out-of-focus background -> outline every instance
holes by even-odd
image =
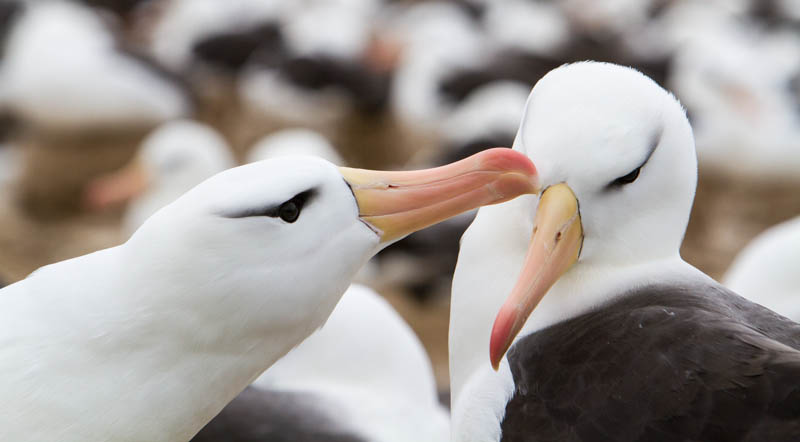
[[[800,0],[483,0],[455,1],[321,0],[97,0],[75,1],[0,1],[0,280],[8,285],[43,265],[122,243],[150,213],[214,173],[237,164],[289,153],[314,153],[353,167],[404,169],[444,164],[492,146],[511,146],[530,87],[546,72],[564,63],[590,59],[634,66],[674,93],[686,107],[695,131],[700,168],[697,196],[682,256],[715,278],[720,278],[738,251],[763,229],[800,214]],[[417,331],[430,353],[440,387],[447,389],[447,332],[450,282],[461,234],[471,220],[471,214],[413,235],[382,252],[358,277],[384,294]]]

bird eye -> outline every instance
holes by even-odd
[[[296,195],[291,199],[278,206],[276,211],[273,216],[279,217],[284,221],[288,223],[294,223],[299,217],[301,211],[306,203],[315,191],[313,190],[306,191]]]
[[[293,199],[288,201],[284,203],[279,207],[278,214],[281,219],[289,223],[293,223],[298,219],[300,212],[300,208],[293,197]]]
[[[294,223],[299,217],[300,213],[306,204],[316,192],[314,188],[296,195],[292,198],[279,205],[273,205],[266,207],[254,207],[222,214],[221,215],[227,218],[243,218],[264,216],[274,218],[279,218],[288,223]]]
[[[640,172],[641,166],[635,169],[629,173],[625,175],[614,180],[612,184],[620,186],[634,182],[638,177]]]

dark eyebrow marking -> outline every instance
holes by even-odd
[[[318,192],[316,188],[313,188],[308,190],[304,191],[285,201],[277,204],[271,204],[264,206],[247,208],[243,210],[219,214],[226,218],[241,218],[267,216],[268,217],[279,217],[279,210],[282,204],[291,201],[295,202],[301,210],[306,203],[315,197]]]
[[[663,127],[659,127],[650,137],[650,144],[648,149],[648,153],[644,161],[639,167],[643,167],[650,159],[657,148],[660,145],[663,134]]]
[[[659,127],[649,138],[649,143],[648,152],[642,163],[627,174],[612,180],[605,188],[616,188],[633,181],[637,178],[641,169],[648,163],[658,146],[660,145],[663,134],[663,127]],[[625,180],[629,175],[633,175],[631,181],[620,182],[620,180]]]
[[[663,133],[663,127],[660,127],[650,136],[649,141],[648,153],[643,161],[638,167],[633,170],[640,169],[646,165],[649,161],[657,148],[660,144]]]

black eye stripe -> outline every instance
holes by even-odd
[[[612,182],[612,185],[619,186],[631,183],[635,181],[638,177],[640,173],[641,166],[635,169],[631,172],[623,176],[616,179]]]
[[[296,221],[300,214],[303,208],[316,192],[316,189],[310,189],[296,195],[290,199],[280,204],[257,208],[249,208],[241,211],[228,214],[221,215],[228,218],[267,217],[280,218],[289,223]]]
[[[648,154],[642,164],[627,174],[617,178],[607,185],[610,188],[619,187],[634,182],[640,174],[641,170],[648,162],[657,148],[660,144],[663,133],[663,128],[659,128],[653,135],[650,142]]]

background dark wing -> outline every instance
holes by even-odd
[[[561,441],[674,440],[721,441],[800,441],[800,352],[771,338],[738,318],[724,313],[728,306],[698,307],[696,298],[691,302],[683,302],[677,295],[671,303],[629,306],[622,302],[582,316],[523,338],[511,350],[508,357],[516,386],[515,395],[507,406],[503,427],[503,441],[557,440]]]
[[[229,404],[193,438],[191,442],[367,442],[358,436],[350,433],[322,410],[320,401],[311,395],[288,392],[280,392],[261,389],[250,386],[246,389]]]

